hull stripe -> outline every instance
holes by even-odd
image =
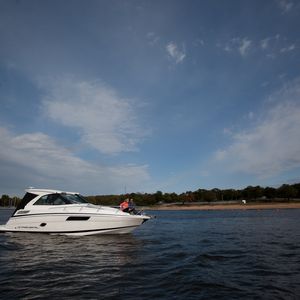
[[[15,215],[11,216],[11,218],[26,217],[36,216],[43,215],[65,215],[70,216],[74,215],[87,216],[85,215],[97,216],[102,217],[100,216],[121,217],[130,217],[128,216],[136,217],[140,217],[147,220],[147,216],[137,215],[129,215],[131,214],[126,215],[108,214],[87,213],[81,212],[83,213],[64,212],[60,213],[50,212],[48,213],[36,213],[31,214]],[[146,218],[144,218],[145,216]]]
[[[93,232],[106,231],[113,230],[117,230],[122,229],[131,228],[139,226],[140,225],[135,225],[133,226],[129,226],[112,228],[96,229],[85,230],[69,231],[40,231],[16,230],[4,230],[2,231],[9,232],[18,232],[35,233],[46,233],[50,234],[52,233],[59,234],[76,233]]]

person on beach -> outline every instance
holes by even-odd
[[[120,209],[124,212],[129,212],[129,200],[127,197],[120,205]]]

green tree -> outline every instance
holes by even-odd
[[[266,187],[264,190],[264,194],[267,198],[268,199],[273,199],[277,197],[277,190],[274,188],[270,187]]]
[[[291,186],[297,190],[297,193],[296,198],[298,198],[299,200],[300,196],[300,183],[296,183],[298,184],[294,184]]]
[[[258,186],[249,186],[243,190],[242,193],[243,197],[247,199],[248,200],[255,200],[263,196],[264,189],[262,187]]]
[[[162,202],[164,202],[163,195],[164,194],[160,191],[157,191],[154,196],[155,196],[155,199],[157,203]]]
[[[9,206],[10,202],[10,197],[9,196],[4,194],[3,196],[2,194],[1,201],[1,206]]]
[[[216,193],[212,190],[208,190],[210,191],[205,191],[203,195],[204,202],[205,201],[209,202],[216,201],[217,197]]]
[[[290,198],[295,198],[298,192],[296,188],[287,184],[283,184],[278,190],[279,196],[288,200],[292,199]]]
[[[194,193],[195,201],[204,201],[204,196],[206,192],[206,190],[204,189],[199,189],[195,192]]]

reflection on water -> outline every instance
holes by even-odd
[[[103,287],[107,295],[118,295],[119,291],[119,286],[115,283],[123,274],[122,266],[131,263],[135,253],[137,252],[142,242],[137,239],[132,235],[112,235],[77,237],[73,237],[38,234],[8,233],[1,237],[1,266],[0,277],[2,278],[1,285],[6,287],[1,291],[1,295],[12,296],[16,294],[26,296],[37,296],[45,293],[47,289],[51,289],[51,296],[58,295],[62,296],[65,294],[69,296],[82,294],[87,297],[89,295],[96,298],[94,285]]]
[[[15,259],[19,258],[18,263],[31,261],[33,265],[35,261],[42,263],[57,263],[61,261],[71,260],[72,261],[84,259],[90,262],[95,261],[98,265],[103,267],[113,262],[111,258],[113,258],[120,263],[127,263],[130,259],[130,253],[136,250],[140,241],[136,239],[133,235],[101,235],[77,237],[73,237],[58,235],[37,234],[23,233],[6,233],[7,238],[6,247],[12,249],[16,248],[17,251],[11,251],[10,256],[12,259],[15,254]]]

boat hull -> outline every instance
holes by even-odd
[[[10,218],[6,225],[0,227],[0,231],[9,232],[23,232],[40,233],[57,234],[79,236],[101,234],[124,234],[129,233],[149,219],[149,216],[131,215],[114,215],[81,214],[59,213],[57,214],[34,214],[19,216],[14,216]]]

